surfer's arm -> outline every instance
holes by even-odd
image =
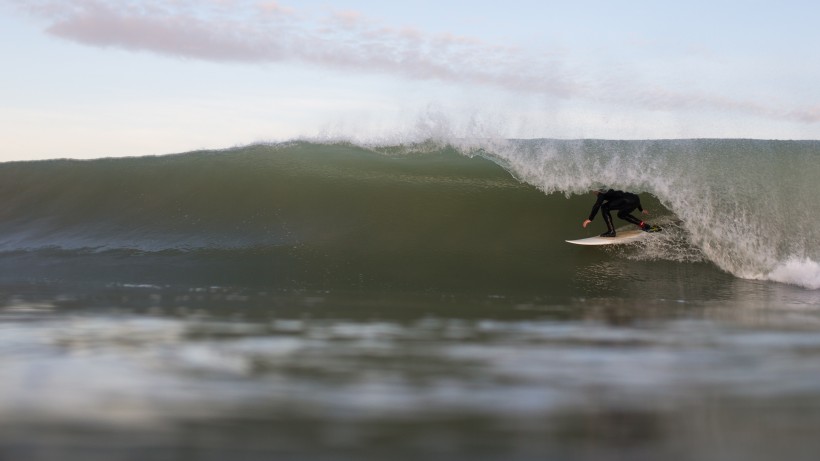
[[[594,205],[588,218],[588,221],[592,221],[595,217],[604,200],[604,194],[599,194],[597,199]]]
[[[638,197],[637,202],[637,208],[639,209],[642,214],[648,215],[649,213],[649,211],[644,209],[640,201],[640,197]],[[636,196],[637,198],[637,195]]]

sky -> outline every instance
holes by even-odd
[[[487,0],[339,1],[285,0],[0,0],[0,161],[151,155],[300,139],[344,139],[367,142],[395,143],[432,137],[664,139],[677,138],[820,139],[820,26],[820,3],[812,1],[611,1]]]

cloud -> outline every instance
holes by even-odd
[[[147,51],[165,55],[214,61],[255,62],[283,60],[288,50],[280,40],[272,40],[269,31],[261,29],[258,24],[247,25],[236,15],[237,11],[229,8],[231,2],[204,2],[210,7],[198,10],[189,2],[169,2],[172,7],[165,6],[162,2],[109,2],[89,0],[63,2],[41,1],[28,6],[29,11],[48,20],[47,33],[68,40],[91,46],[120,48],[133,51]],[[273,25],[278,18],[287,17],[290,13],[272,1],[256,4],[256,13],[263,18],[266,25]],[[220,16],[228,18],[220,22],[214,18]]]
[[[183,1],[170,2],[148,1],[79,0],[67,1],[40,0],[23,6],[30,13],[47,20],[46,32],[57,37],[90,46],[119,48],[134,51],[143,51],[172,56],[222,62],[262,63],[296,61],[337,69],[378,72],[420,80],[433,79],[459,84],[477,84],[566,98],[579,92],[578,85],[562,76],[561,63],[522,56],[520,50],[488,44],[476,39],[448,34],[432,34],[410,27],[397,28],[383,25],[356,11],[338,11],[311,17],[271,1]]]
[[[90,46],[119,48],[185,58],[222,62],[256,63],[301,62],[334,69],[383,73],[418,80],[433,79],[458,84],[474,84],[563,99],[577,99],[663,111],[719,110],[808,123],[820,123],[820,114],[816,107],[782,109],[714,94],[668,90],[659,85],[643,85],[635,81],[621,81],[616,89],[611,87],[611,77],[572,71],[571,58],[561,53],[491,44],[476,38],[445,34],[432,34],[416,28],[385,25],[357,11],[301,12],[274,1],[253,0],[177,0],[173,2],[153,0],[34,0],[20,3],[20,8],[48,22],[44,30],[57,37]]]
[[[806,123],[816,123],[820,122],[820,104],[814,107],[794,110],[789,113],[789,118],[791,118],[802,121]]]

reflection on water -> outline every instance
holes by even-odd
[[[81,292],[42,288],[7,288],[0,316],[0,459],[270,459],[277,454],[292,459],[747,459],[809,459],[820,447],[813,430],[820,422],[820,314],[814,292],[739,281],[733,285],[704,283],[704,293],[659,297],[663,289],[642,284],[644,265],[609,280],[622,289],[642,289],[650,295],[638,303],[633,297],[543,298],[424,296],[356,297],[324,292],[279,294],[227,288],[174,289],[157,287],[111,287]]]

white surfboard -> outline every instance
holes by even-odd
[[[566,240],[566,242],[579,245],[603,245],[622,244],[634,242],[645,237],[649,233],[638,229],[633,230],[617,231],[615,237],[601,237],[599,236],[574,240]]]

